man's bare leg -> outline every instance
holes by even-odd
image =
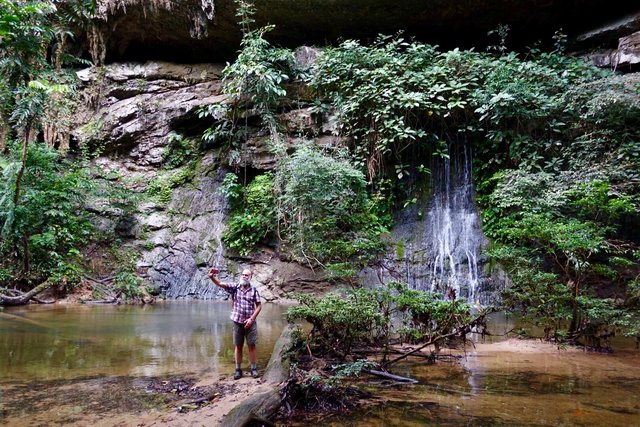
[[[257,371],[257,358],[256,345],[254,344],[248,344],[248,351],[249,359],[251,366],[251,374],[254,378],[258,376]]]
[[[234,356],[236,367],[236,374],[234,375],[234,379],[238,379],[241,375],[241,366],[243,355],[243,345],[236,345],[234,349]],[[240,372],[240,375],[238,375],[238,372]]]

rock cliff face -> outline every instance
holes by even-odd
[[[172,130],[186,126],[195,117],[197,108],[203,105],[224,101],[219,80],[223,66],[197,64],[186,66],[161,62],[145,63],[115,64],[108,67],[87,69],[78,73],[79,79],[88,86],[83,93],[85,108],[80,109],[76,118],[81,125],[73,133],[76,144],[94,146],[101,144],[103,154],[112,156],[125,155],[125,163],[141,166],[160,166],[162,159],[162,151]]]
[[[276,299],[292,291],[317,291],[327,287],[322,278],[303,266],[280,259],[267,247],[250,259],[225,253],[220,242],[225,228],[226,202],[218,187],[232,162],[226,149],[215,147],[197,155],[197,161],[178,167],[166,163],[171,138],[199,138],[208,123],[197,118],[197,109],[203,105],[227,102],[221,92],[221,65],[210,64],[182,65],[160,62],[148,62],[143,64],[124,63],[83,70],[77,74],[85,86],[82,91],[83,102],[76,114],[77,126],[73,134],[74,145],[91,148],[101,154],[94,161],[103,174],[135,195],[137,205],[133,212],[126,212],[96,203],[93,208],[102,218],[97,225],[104,231],[113,231],[135,248],[140,257],[137,262],[138,273],[160,292],[170,298],[220,299],[226,295],[207,278],[207,270],[214,265],[222,270],[221,280],[233,281],[237,272],[249,266],[254,272],[254,280],[266,300]],[[317,127],[318,122],[307,106],[282,113],[280,120],[285,130],[290,129],[285,141],[291,146],[304,140],[307,132],[313,133],[319,142],[332,143],[331,126]],[[259,128],[248,127],[249,140],[236,162],[253,170],[272,169],[276,163],[264,142],[268,137],[261,136]]]
[[[100,11],[91,40],[108,62],[125,59],[133,61],[92,68],[77,73],[85,86],[72,142],[77,146],[90,147],[101,153],[95,163],[108,174],[113,174],[140,199],[136,210],[127,214],[112,210],[103,212],[102,228],[112,228],[139,250],[138,273],[170,298],[222,298],[205,274],[212,264],[222,269],[222,280],[232,280],[237,270],[251,265],[263,296],[273,300],[291,290],[326,289],[327,285],[313,271],[279,258],[268,248],[248,260],[225,253],[220,243],[226,214],[225,202],[218,188],[231,164],[246,166],[250,173],[273,168],[276,161],[264,143],[269,137],[249,125],[249,137],[238,158],[230,159],[222,147],[208,147],[205,156],[187,167],[168,166],[166,154],[174,134],[181,138],[198,137],[211,124],[198,118],[199,106],[226,102],[220,79],[223,66],[202,62],[233,57],[240,38],[233,0],[186,0],[178,2],[159,0],[99,0]],[[574,35],[621,16],[632,8],[628,2],[595,0],[579,1],[548,0],[515,2],[504,0],[484,1],[468,0],[456,2],[407,0],[398,2],[375,0],[257,0],[257,24],[277,24],[272,41],[285,45],[329,42],[341,37],[371,38],[380,33],[394,34],[399,30],[445,47],[459,46],[483,48],[492,42],[484,37],[501,22],[511,25],[513,36],[521,43],[549,38],[557,28]],[[609,41],[621,37],[619,48],[593,57],[603,66],[629,67],[638,63],[638,34],[640,13],[635,13],[613,25],[583,33],[576,46],[586,48],[598,45],[615,48]],[[337,144],[331,116],[318,117],[300,92],[297,102],[279,116],[289,147],[310,139],[321,144]],[[411,236],[417,225],[403,224]],[[182,61],[185,65],[148,59]],[[161,193],[152,195],[153,187]]]
[[[621,71],[630,71],[637,70],[640,63],[640,30],[628,36],[620,38],[618,48],[613,50],[609,50],[604,52],[592,55],[591,58],[596,65],[602,67],[609,67]]]
[[[277,44],[293,47],[305,44],[327,44],[343,38],[371,39],[380,33],[394,34],[402,30],[408,36],[445,47],[482,48],[497,41],[487,38],[487,32],[502,24],[509,25],[511,30],[509,42],[517,46],[530,45],[538,40],[549,41],[556,30],[561,29],[571,38],[640,10],[636,3],[623,0],[522,0],[517,2],[506,0],[463,0],[453,1],[431,0],[405,0],[392,2],[387,0],[256,0],[256,25],[274,24],[277,28],[270,35],[271,40]],[[130,60],[142,61],[151,59],[181,62],[212,62],[233,57],[241,38],[235,14],[236,6],[234,0],[182,0],[178,2],[166,0],[99,0],[100,18],[95,20],[100,34],[98,42],[104,47],[107,62]],[[612,49],[611,41],[622,35],[599,32],[599,42]]]

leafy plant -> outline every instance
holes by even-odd
[[[281,235],[283,239],[297,257],[309,260],[339,262],[369,259],[384,248],[378,236],[386,230],[380,219],[373,211],[374,204],[368,196],[364,175],[352,165],[348,158],[343,156],[328,156],[309,146],[303,146],[283,161],[277,171],[275,184],[278,206],[278,213]]]
[[[288,322],[303,319],[311,323],[312,328],[306,339],[306,344],[319,355],[336,355],[343,358],[351,353],[352,349],[372,345],[385,349],[393,339],[409,340],[414,343],[426,342],[455,332],[472,320],[469,306],[460,300],[452,301],[441,299],[439,295],[410,289],[404,284],[393,282],[375,290],[361,289],[353,289],[338,293],[332,293],[320,298],[299,295],[300,305],[289,309],[286,314]]]
[[[221,190],[232,201],[232,212],[227,223],[227,228],[222,239],[227,246],[244,256],[249,254],[261,240],[275,231],[277,224],[275,205],[273,175],[269,173],[257,176],[245,189],[239,185],[237,176],[230,173],[225,177]]]
[[[115,275],[114,284],[116,289],[127,299],[144,296],[146,293],[144,286],[144,282],[135,272],[135,265],[138,254],[131,248],[122,246],[117,243],[111,249],[112,256],[116,262],[117,267],[115,271]]]
[[[355,41],[345,41],[337,48],[327,49],[319,59],[312,73],[311,85],[336,105],[340,120],[339,132],[352,138],[354,151],[365,164],[370,179],[384,173],[386,163],[392,159],[403,165],[405,156],[416,158],[423,152],[428,152],[444,133],[445,121],[455,129],[456,118],[464,114],[468,104],[469,92],[477,83],[476,75],[460,76],[456,70],[467,61],[471,62],[469,53],[456,51],[445,54],[438,53],[434,47],[418,43],[409,43],[400,38],[380,37],[370,46],[365,46]]]
[[[77,249],[88,237],[92,230],[88,214],[83,207],[83,203],[92,187],[86,171],[60,159],[59,153],[40,144],[30,146],[26,158],[26,165],[24,172],[23,188],[19,195],[18,203],[14,203],[16,181],[15,176],[21,169],[21,161],[18,152],[18,148],[10,144],[13,161],[3,168],[3,185],[0,189],[0,224],[2,224],[2,239],[0,246],[3,260],[0,264],[12,271],[12,276],[14,281],[31,280],[39,281],[52,276],[61,280],[65,275],[68,282],[72,282],[78,278],[80,255]]]
[[[163,150],[163,162],[165,167],[170,169],[182,166],[189,161],[193,159],[197,149],[195,142],[176,133],[170,133],[168,137],[168,145]]]
[[[287,93],[283,85],[296,74],[292,50],[272,46],[265,38],[266,34],[276,28],[271,25],[253,29],[255,9],[253,1],[237,0],[237,13],[243,34],[241,48],[235,61],[227,65],[223,71],[223,92],[228,98],[224,104],[214,104],[202,108],[199,113],[199,117],[213,117],[217,122],[204,132],[203,139],[209,143],[227,140],[233,145],[241,144],[246,136],[239,126],[243,120],[246,129],[246,121],[250,113],[259,115],[264,125],[270,133],[274,148],[279,145],[279,135],[274,112],[278,102]]]

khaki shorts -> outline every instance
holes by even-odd
[[[247,344],[251,345],[255,345],[258,341],[257,322],[253,322],[249,330],[245,329],[244,324],[233,321],[233,343],[235,346],[244,345],[244,341],[246,337]]]

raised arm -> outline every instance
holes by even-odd
[[[215,268],[211,268],[209,271],[208,275],[214,284],[218,286],[227,290],[229,286],[229,284],[221,282],[218,278],[217,275],[219,272],[219,270]]]

